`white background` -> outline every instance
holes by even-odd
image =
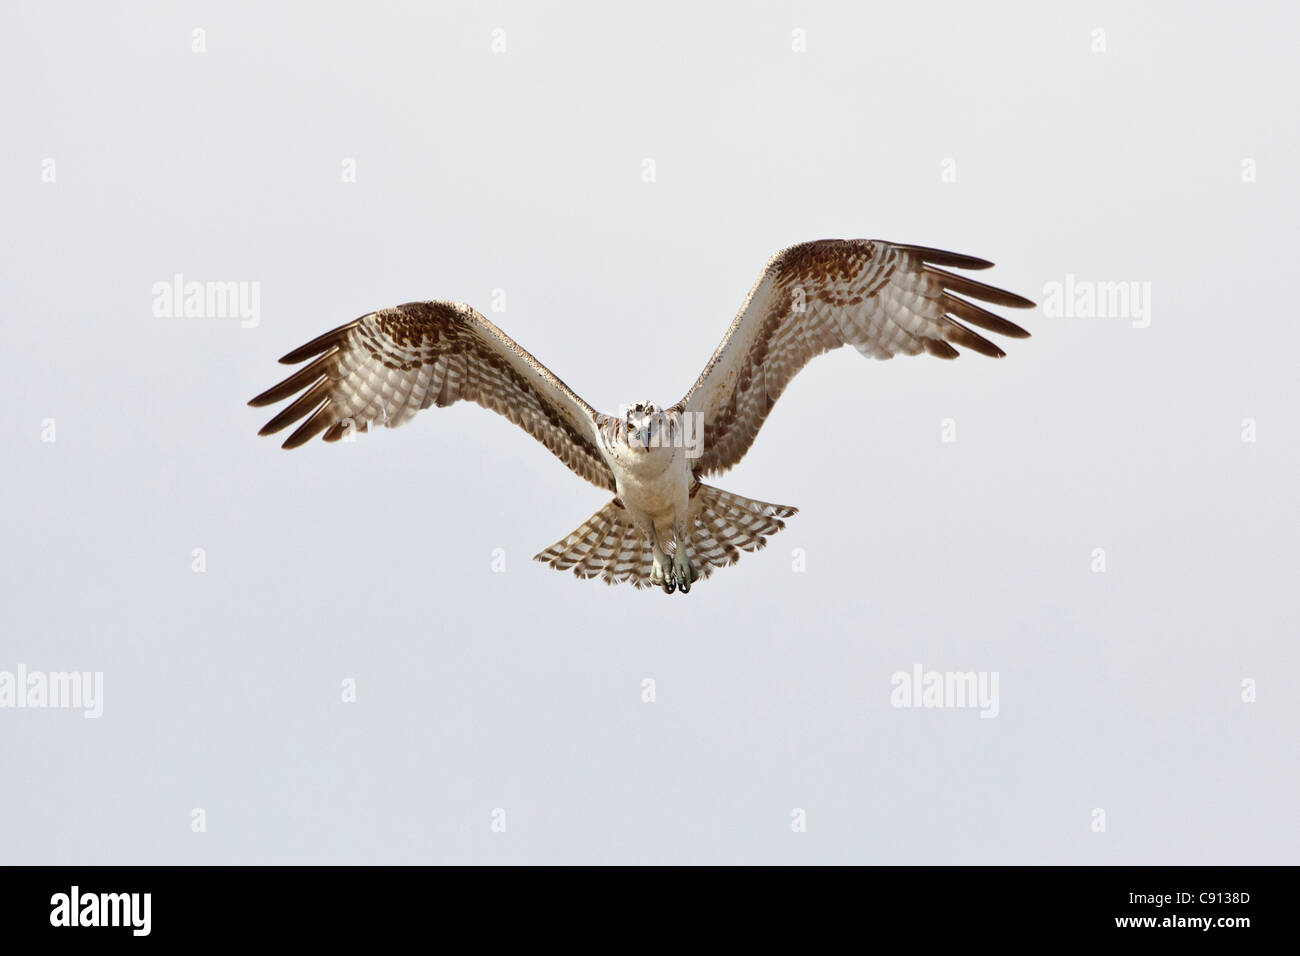
[[[774,4],[573,6],[561,14],[526,4],[134,4],[123,10],[88,4],[10,6],[2,27],[3,429],[0,669],[103,671],[105,713],[0,709],[0,861],[24,863],[459,862],[1295,863],[1297,854],[1297,431],[1295,7],[1270,4]],[[1003,343],[1008,358],[866,360],[850,349],[818,360],[793,383],[724,489],[802,508],[781,536],[681,597],[575,580],[528,560],[607,501],[506,421],[470,404],[422,413],[409,427],[287,453],[254,433],[270,415],[243,403],[286,373],[274,359],[323,331],[378,307],[429,297],[464,300],[489,313],[494,288],[508,295],[495,320],[600,410],[638,399],[675,402],[695,378],[769,254],[796,241],[859,236],[933,245],[996,260],[984,279],[1040,301],[1049,282],[1151,282],[1151,323],[1017,313],[1034,338]],[[999,673],[1000,715],[890,707],[890,675],[914,666]],[[261,282],[261,320],[155,318],[150,288],[180,272],[188,279]],[[942,419],[956,420],[957,442],[940,442]]]

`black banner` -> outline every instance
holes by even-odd
[[[98,867],[11,867],[0,872],[5,885],[0,904],[6,940],[74,938],[93,945],[108,939],[211,943],[283,938],[330,943],[400,939],[423,925],[556,927],[559,920],[573,923],[569,932],[611,931],[652,937],[679,923],[726,921],[729,934],[765,936],[782,929],[798,934],[850,926],[857,939],[902,935],[926,946],[938,940],[985,941],[1131,937],[1140,944],[1210,939],[1222,945],[1286,931],[1279,911],[1293,873],[1273,868],[836,868],[837,872],[759,873],[750,868],[719,875],[714,867],[668,873],[664,867],[604,875],[597,884],[579,867],[540,883],[529,873],[448,872],[441,868]]]

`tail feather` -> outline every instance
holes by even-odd
[[[650,573],[653,557],[651,544],[634,525],[624,508],[616,499],[606,505],[571,533],[533,558],[561,571],[572,568],[576,576],[586,579],[598,576],[609,584],[629,582],[638,588],[650,586]]]
[[[534,557],[560,571],[572,569],[578,578],[600,578],[609,584],[628,582],[639,588],[649,587],[653,555],[649,539],[638,529],[621,503],[615,498],[572,532]],[[797,514],[796,508],[749,499],[709,485],[699,484],[692,497],[690,554],[698,576],[707,578],[715,569],[735,563],[742,552],[754,552],[765,546],[767,538],[786,527],[781,519]]]
[[[693,500],[694,519],[691,549],[697,571],[705,578],[716,568],[727,566],[738,561],[741,551],[752,552],[762,549],[766,544],[766,539],[784,529],[785,525],[781,519],[797,514],[797,508],[749,499],[709,485],[701,484]]]

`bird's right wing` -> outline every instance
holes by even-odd
[[[476,311],[458,302],[415,302],[373,312],[322,335],[279,359],[282,364],[311,363],[248,402],[254,407],[267,406],[303,392],[262,428],[259,434],[268,435],[306,418],[282,445],[287,449],[299,447],[318,435],[330,442],[339,440],[350,429],[367,432],[372,424],[397,428],[429,405],[446,406],[463,399],[473,401],[510,419],[543,444],[579,476],[606,490],[615,491],[614,479],[600,450],[596,412],[512,339]]]

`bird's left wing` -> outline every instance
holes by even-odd
[[[865,356],[883,359],[926,352],[948,360],[958,356],[954,344],[997,358],[1006,353],[962,322],[1010,337],[1028,337],[1027,331],[968,300],[972,299],[1017,309],[1035,305],[1027,299],[939,268],[984,269],[993,264],[978,258],[923,247],[868,240],[822,240],[792,246],[771,258],[699,379],[673,411],[703,416],[703,454],[692,464],[697,477],[723,471],[737,463],[747,451],[778,397],[798,371],[818,354],[850,344]]]
[[[282,445],[293,449],[322,434],[326,442],[338,441],[350,428],[367,432],[372,424],[396,427],[406,423],[421,409],[468,399],[508,418],[538,440],[582,478],[613,492],[614,479],[600,450],[596,412],[517,343],[475,310],[458,302],[415,302],[373,312],[324,334],[279,359],[284,364],[314,361],[250,401],[251,406],[269,405],[304,392],[263,427],[259,434],[271,434],[307,417]]]

